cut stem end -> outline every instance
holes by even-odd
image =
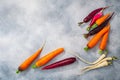
[[[90,31],[90,26],[88,26],[86,30],[89,31]]]
[[[99,50],[98,54],[99,53],[101,56],[103,54],[103,50]]]
[[[16,72],[17,74],[21,72],[19,71],[18,69]]]
[[[84,50],[87,51],[90,49],[87,47],[85,47]]]
[[[33,70],[34,69],[38,67],[36,65],[32,65]]]

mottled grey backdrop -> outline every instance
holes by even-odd
[[[87,52],[86,53],[83,49],[86,45],[88,41],[87,40],[83,38],[82,34],[86,32],[86,28],[88,24],[85,24],[80,27],[78,27],[78,21],[82,21],[83,18],[91,11],[97,8],[110,5],[114,5],[108,9],[104,11],[104,13],[111,12],[115,11],[115,15],[111,23],[111,29],[108,47],[109,52],[108,56],[118,56],[120,59],[120,0],[0,0],[0,80],[120,80],[120,65],[118,62],[114,62],[112,66],[107,67],[95,70],[88,72],[83,75],[79,76],[76,74],[80,73],[80,68],[81,68],[87,65],[85,64],[78,60],[78,61],[70,65],[63,67],[50,70],[46,71],[41,71],[40,68],[36,69],[35,70],[30,68],[27,70],[19,74],[15,73],[18,67],[26,58],[32,54],[39,48],[40,48],[45,40],[47,41],[46,45],[43,51],[39,57],[43,56],[52,50],[53,50],[59,47],[64,47],[66,51],[69,50],[79,53],[80,55],[91,62],[95,60],[100,56],[98,53],[98,49],[99,45]],[[72,56],[72,55],[66,52],[64,52],[51,61],[49,64],[64,58]]]

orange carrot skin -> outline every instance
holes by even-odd
[[[109,24],[105,27],[98,33],[91,39],[87,45],[88,48],[92,48],[97,44],[100,39],[110,28],[110,24]]]
[[[93,29],[100,25],[107,20],[107,18],[112,14],[110,13],[107,14],[103,16],[97,20],[96,21],[93,25],[92,25],[90,30],[94,30]]]
[[[41,48],[28,58],[18,67],[18,71],[15,73],[19,73],[19,71],[23,71],[27,69],[38,56],[39,56],[43,49],[43,47]]]
[[[96,23],[97,25],[101,25],[111,14],[112,13],[109,13],[105,15],[96,21]]]
[[[103,37],[99,47],[101,51],[102,50],[105,50],[106,47],[109,34],[109,31],[105,33]]]
[[[46,64],[50,61],[55,57],[64,51],[64,48],[59,48],[49,53],[38,60],[35,64],[36,65],[31,66],[34,68],[40,67]]]

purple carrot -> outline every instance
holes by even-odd
[[[76,58],[74,57],[69,57],[71,58],[67,58],[56,62],[42,68],[42,70],[51,69],[63,66],[71,64],[75,62],[76,60]]]
[[[90,23],[88,28],[86,29],[89,31],[91,27],[95,22],[96,20],[100,18],[103,14],[103,9],[95,15],[92,19]]]
[[[90,33],[84,34],[85,39],[86,38],[88,38],[88,37],[97,33],[100,31],[108,24],[112,17],[114,13],[114,11],[109,18],[104,22],[100,25],[89,32]]]
[[[83,22],[80,22],[78,23],[80,27],[81,24],[89,22],[98,12],[105,9],[109,7],[109,6],[105,7],[104,7],[96,9],[89,13],[88,16],[86,16],[83,20]]]

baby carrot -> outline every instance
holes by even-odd
[[[92,19],[90,23],[88,28],[86,29],[89,31],[91,27],[95,22],[97,20],[103,15],[103,9],[95,15]]]
[[[108,38],[109,34],[109,31],[105,33],[100,44],[99,49],[100,47],[99,54],[102,54],[103,50],[107,49],[106,48]]]
[[[110,29],[110,24],[109,24],[98,33],[88,42],[87,47],[84,48],[85,51],[88,51],[90,49],[88,48],[93,48],[98,42],[103,35]]]
[[[46,64],[50,61],[55,57],[64,51],[64,48],[59,48],[49,53],[41,58],[37,61],[36,62],[32,67],[33,68],[41,67],[42,66]]]
[[[76,58],[74,57],[69,57],[71,58],[67,58],[56,62],[42,68],[42,70],[51,69],[63,66],[71,64],[75,62],[76,60]]]
[[[80,22],[78,23],[80,27],[81,24],[89,22],[97,13],[103,9],[105,9],[109,7],[109,6],[105,7],[104,7],[96,9],[89,13],[83,20],[83,22]]]
[[[106,19],[107,21],[107,18],[112,14],[110,13],[107,14],[97,20],[96,21],[93,25],[92,27],[91,25],[91,29],[89,30],[91,30],[102,24]]]
[[[27,69],[32,63],[40,54],[42,51],[44,47],[45,43],[44,44],[42,47],[43,48],[41,48],[28,58],[19,66],[17,71],[15,72],[18,73]]]

